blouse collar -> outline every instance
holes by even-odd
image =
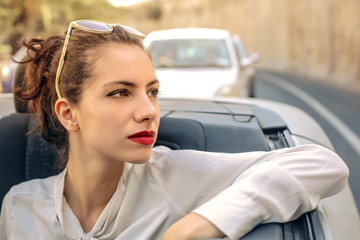
[[[57,177],[54,183],[54,194],[55,208],[58,220],[64,232],[69,239],[101,239],[98,237],[107,238],[111,237],[113,230],[113,223],[121,206],[125,190],[125,185],[126,177],[128,170],[128,164],[126,164],[122,175],[118,183],[116,190],[113,195],[96,222],[92,230],[85,234],[79,222],[63,195],[64,191],[64,184],[65,178],[67,171],[66,167]]]

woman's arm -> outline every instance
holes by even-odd
[[[207,219],[207,225],[209,229],[216,228],[213,236],[196,236],[200,237],[217,237],[215,235],[222,232],[232,239],[237,239],[249,232],[258,224],[270,222],[285,222],[295,219],[304,213],[313,210],[321,199],[338,193],[345,186],[349,172],[343,161],[333,152],[317,145],[306,145],[268,152],[257,152],[241,154],[211,154],[207,156],[209,162],[214,157],[222,157],[216,163],[213,171],[218,173],[208,173],[213,177],[212,182],[221,181],[222,176],[226,178],[226,174],[230,175],[234,168],[241,168],[240,173],[233,184],[192,212],[199,215],[204,219]],[[168,230],[188,233],[197,227],[188,215],[171,226]],[[195,239],[187,235],[187,239]]]
[[[162,240],[191,240],[207,238],[220,238],[225,237],[225,234],[220,231],[217,227],[208,220],[202,216],[192,212],[179,220],[170,227],[165,233],[162,238]]]

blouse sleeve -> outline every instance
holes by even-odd
[[[191,185],[191,189],[200,188],[199,192],[210,195],[211,199],[201,203],[193,212],[201,215],[217,226],[221,231],[231,239],[237,239],[243,236],[259,224],[271,222],[285,222],[295,219],[305,212],[315,209],[321,199],[335,194],[342,190],[346,184],[349,172],[344,162],[333,152],[323,147],[316,145],[305,145],[297,147],[284,149],[268,152],[253,152],[236,154],[204,153],[193,151],[174,151],[174,158],[181,162],[179,173],[183,174],[183,184],[190,184],[184,176],[195,175],[201,175],[195,179],[196,183]],[[185,165],[190,165],[203,171],[192,170]]]
[[[0,238],[1,240],[5,240],[9,239],[10,227],[11,208],[10,203],[10,199],[11,189],[5,196],[2,203],[0,219]]]

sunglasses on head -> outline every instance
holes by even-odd
[[[112,33],[113,31],[113,27],[117,25],[121,26],[121,27],[129,33],[133,35],[142,39],[146,37],[145,36],[144,34],[130,27],[117,24],[111,24],[90,20],[81,20],[77,21],[74,21],[70,23],[65,39],[64,44],[61,55],[56,74],[55,83],[55,88],[57,95],[58,99],[62,97],[59,86],[61,72],[65,61],[65,57],[67,49],[68,44],[70,39],[71,32],[73,28],[77,28],[82,30],[94,33],[103,34]]]

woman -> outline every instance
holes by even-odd
[[[348,168],[337,155],[322,147],[310,145],[270,152],[255,152],[235,154],[210,153],[186,150],[172,151],[164,147],[153,148],[159,124],[159,110],[157,99],[159,84],[150,60],[139,39],[141,34],[128,28],[91,21],[71,22],[66,38],[56,35],[45,40],[33,39],[26,43],[30,59],[26,64],[26,90],[16,93],[30,103],[30,108],[39,115],[41,135],[49,142],[58,148],[65,169],[59,175],[40,180],[32,180],[13,187],[3,201],[0,224],[0,239],[7,239],[182,239],[213,238],[227,236],[231,239],[238,239],[260,223],[289,221],[316,207],[320,199],[337,193],[346,185],[348,174]]]

